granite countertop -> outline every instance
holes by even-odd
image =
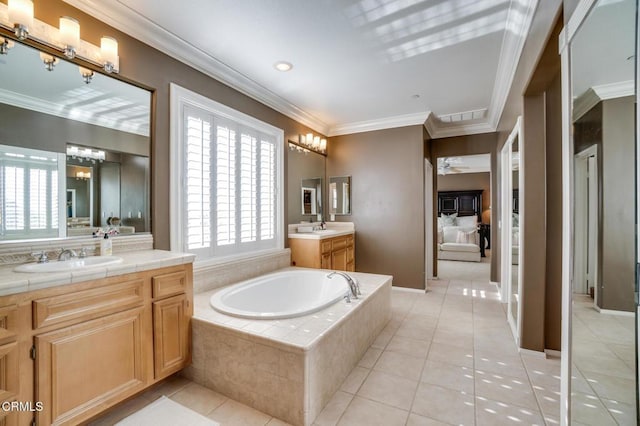
[[[130,273],[189,263],[195,261],[195,255],[184,253],[159,250],[142,250],[121,253],[115,255],[124,259],[121,263],[62,272],[44,272],[32,273],[14,272],[16,264],[0,267],[0,296],[4,296],[62,285],[93,280]]]

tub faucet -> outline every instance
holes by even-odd
[[[77,257],[77,255],[75,251],[71,249],[62,249],[58,257],[58,261],[66,261],[72,258]]]
[[[342,276],[347,282],[349,286],[353,298],[357,299],[361,294],[358,282],[353,278],[344,272],[337,271],[333,271],[326,276],[330,279],[336,274]],[[349,299],[346,300],[350,301]]]

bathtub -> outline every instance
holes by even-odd
[[[331,279],[327,278],[327,272],[318,270],[286,270],[258,277],[229,287],[214,294],[210,300],[211,305],[216,311],[229,315],[251,319],[283,319],[303,316],[320,310],[346,297],[349,291],[349,286],[343,277],[335,276]]]

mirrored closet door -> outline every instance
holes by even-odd
[[[636,113],[635,108],[636,14],[637,2],[633,0],[586,0],[581,2],[565,30],[570,41],[562,55],[570,70],[567,100],[565,165],[569,168],[571,181],[564,180],[571,213],[563,224],[572,234],[565,236],[565,267],[571,274],[563,280],[567,329],[562,331],[568,336],[563,345],[563,419],[566,423],[594,425],[638,425],[636,266],[638,262],[636,229],[637,225]]]

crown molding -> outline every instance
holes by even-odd
[[[84,12],[174,58],[250,97],[316,131],[326,135],[330,127],[325,123],[246,76],[230,67],[204,51],[192,45],[126,6],[119,1],[75,0],[62,0],[66,3]],[[126,60],[123,67],[126,69]]]
[[[487,121],[494,132],[497,127],[507,101],[508,95],[514,80],[524,46],[532,24],[536,9],[538,4],[538,0],[531,0],[527,1],[512,1],[507,20],[507,25],[499,59],[495,81],[487,116]],[[514,10],[514,5],[523,5],[526,9],[524,10],[522,19],[518,18],[519,11]]]
[[[58,104],[22,94],[2,89],[0,89],[0,103],[11,105],[16,107],[34,111],[71,120],[116,130],[148,137],[149,130],[136,125],[130,125],[123,122],[114,123],[113,120],[94,115],[94,113],[80,110],[73,110],[73,115],[69,109],[63,108]]]
[[[432,114],[428,111],[427,112],[423,112],[396,116],[373,120],[369,120],[342,124],[331,127],[328,134],[329,137],[336,136],[371,131],[393,128],[415,125],[423,125],[427,117]]]
[[[635,93],[635,86],[633,80],[600,85],[590,88],[574,100],[572,117],[574,122],[579,119],[589,111],[601,101],[611,99],[629,96],[633,96]]]

